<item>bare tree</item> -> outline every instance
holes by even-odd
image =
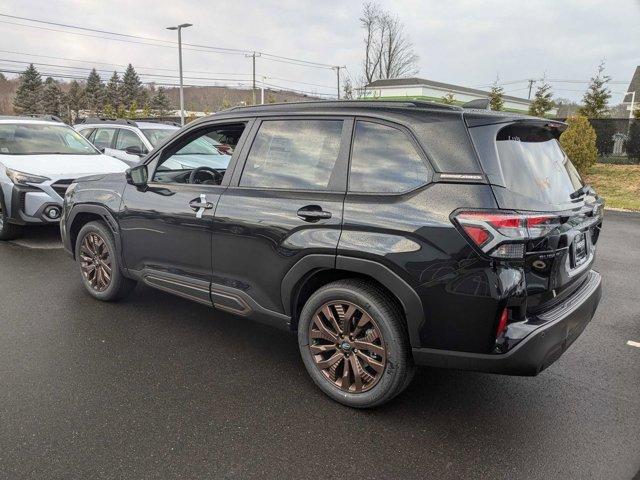
[[[364,79],[367,84],[377,79],[398,78],[406,77],[417,73],[418,56],[413,52],[413,45],[404,32],[404,26],[398,17],[383,10],[375,3],[365,3],[363,7],[363,14],[360,20],[361,25],[365,32],[364,40],[365,46],[365,55],[363,67]]]

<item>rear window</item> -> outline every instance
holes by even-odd
[[[583,184],[577,171],[561,148],[555,131],[542,127],[526,125],[511,125],[500,130],[497,135],[496,142],[498,154],[506,188],[516,193],[550,204],[560,204],[570,201],[570,194],[580,188]]]

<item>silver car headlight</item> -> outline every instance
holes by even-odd
[[[51,180],[47,177],[34,175],[7,168],[6,170],[6,174],[11,180],[14,184],[18,184],[25,185],[30,183],[39,184],[49,180]]]

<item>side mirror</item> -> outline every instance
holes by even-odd
[[[148,182],[148,171],[147,166],[143,164],[127,169],[125,173],[127,183],[134,186],[139,187],[145,187]]]
[[[144,154],[143,150],[138,146],[129,146],[124,149],[124,150],[127,154],[141,156]]]

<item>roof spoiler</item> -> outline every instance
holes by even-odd
[[[486,99],[482,98],[484,99],[478,99],[472,100],[461,105],[463,109],[464,108],[467,109],[471,109],[490,110],[490,99],[486,98]]]

